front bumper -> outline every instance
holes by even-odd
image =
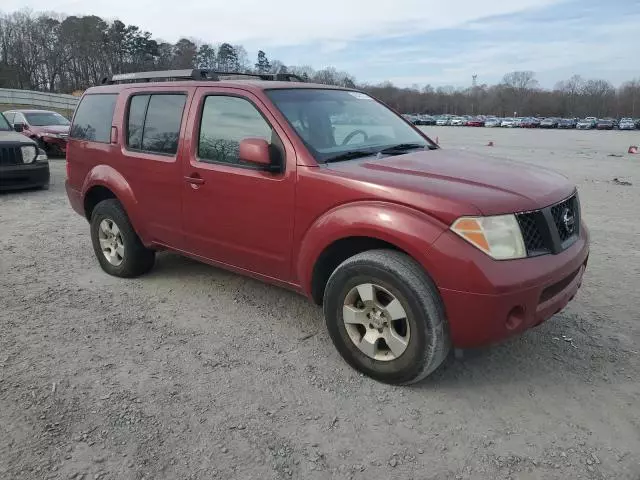
[[[40,137],[42,142],[44,143],[48,150],[58,152],[65,154],[67,145],[67,139],[58,137],[50,137],[45,134]]]
[[[572,246],[557,255],[546,255],[518,260],[504,261],[495,261],[470,245],[463,251],[459,242],[465,242],[449,232],[442,235],[434,246],[442,252],[450,253],[451,262],[442,268],[450,268],[445,285],[438,284],[447,315],[453,344],[459,348],[469,348],[496,343],[544,322],[562,310],[575,295],[581,285],[589,254],[589,233],[583,223],[580,236]]]
[[[31,164],[24,164],[0,166],[0,190],[14,190],[39,187],[48,185],[50,180],[50,173],[48,160],[43,162],[35,162]]]

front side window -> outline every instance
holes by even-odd
[[[78,106],[70,132],[70,137],[76,139],[97,142],[106,143],[110,142],[113,115],[117,98],[117,94],[91,94],[85,96]]]
[[[127,145],[133,149],[170,155],[175,155],[177,151],[182,117],[187,96],[183,94],[157,94],[155,95],[136,95],[131,98],[127,123]]]
[[[316,159],[321,162],[344,158],[353,153],[374,153],[396,147],[411,145],[411,148],[436,148],[391,110],[376,101],[372,97],[360,92],[331,89],[301,89],[281,89],[267,90],[266,94],[283,114],[305,143]]]
[[[53,112],[32,112],[28,113],[24,113],[28,124],[32,126],[68,126],[70,123],[65,117],[57,113]]]
[[[1,113],[0,114],[0,131],[7,131],[11,130],[10,124],[9,123]]]
[[[13,120],[15,116],[15,113],[9,112],[3,114],[7,122],[11,125],[14,123]],[[0,118],[0,122],[1,124],[1,120]],[[0,116],[2,116],[1,113]]]
[[[239,157],[239,145],[242,140],[248,138],[262,138],[271,144],[275,134],[270,126],[253,104],[244,98],[225,96],[208,96],[205,100],[203,109],[199,136],[198,157],[200,161],[220,163],[243,164]]]

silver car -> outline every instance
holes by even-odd
[[[630,118],[622,118],[618,126],[619,131],[620,130],[635,130],[636,126],[634,121]]]

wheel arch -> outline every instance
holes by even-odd
[[[315,303],[321,304],[323,300],[324,290],[329,277],[338,265],[348,258],[364,251],[376,249],[390,249],[404,253],[419,263],[428,273],[429,269],[428,249],[446,228],[442,223],[423,213],[406,206],[381,202],[360,202],[336,208],[317,219],[304,236],[297,259],[297,274],[303,290]]]
[[[139,215],[138,202],[132,189],[125,177],[112,167],[105,165],[98,165],[91,170],[87,176],[82,188],[82,192],[84,214],[88,221],[90,221],[93,210],[100,201],[111,198],[118,200],[122,205],[134,228],[143,241],[146,237],[145,233],[144,223]]]

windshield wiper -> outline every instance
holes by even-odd
[[[357,150],[352,151],[348,151],[328,158],[323,161],[326,163],[334,162],[359,158],[375,155],[375,152],[358,150]]]
[[[384,154],[393,154],[402,153],[408,151],[408,150],[423,149],[427,148],[432,149],[436,148],[429,145],[418,143],[403,143],[395,145],[383,149],[378,152]]]

